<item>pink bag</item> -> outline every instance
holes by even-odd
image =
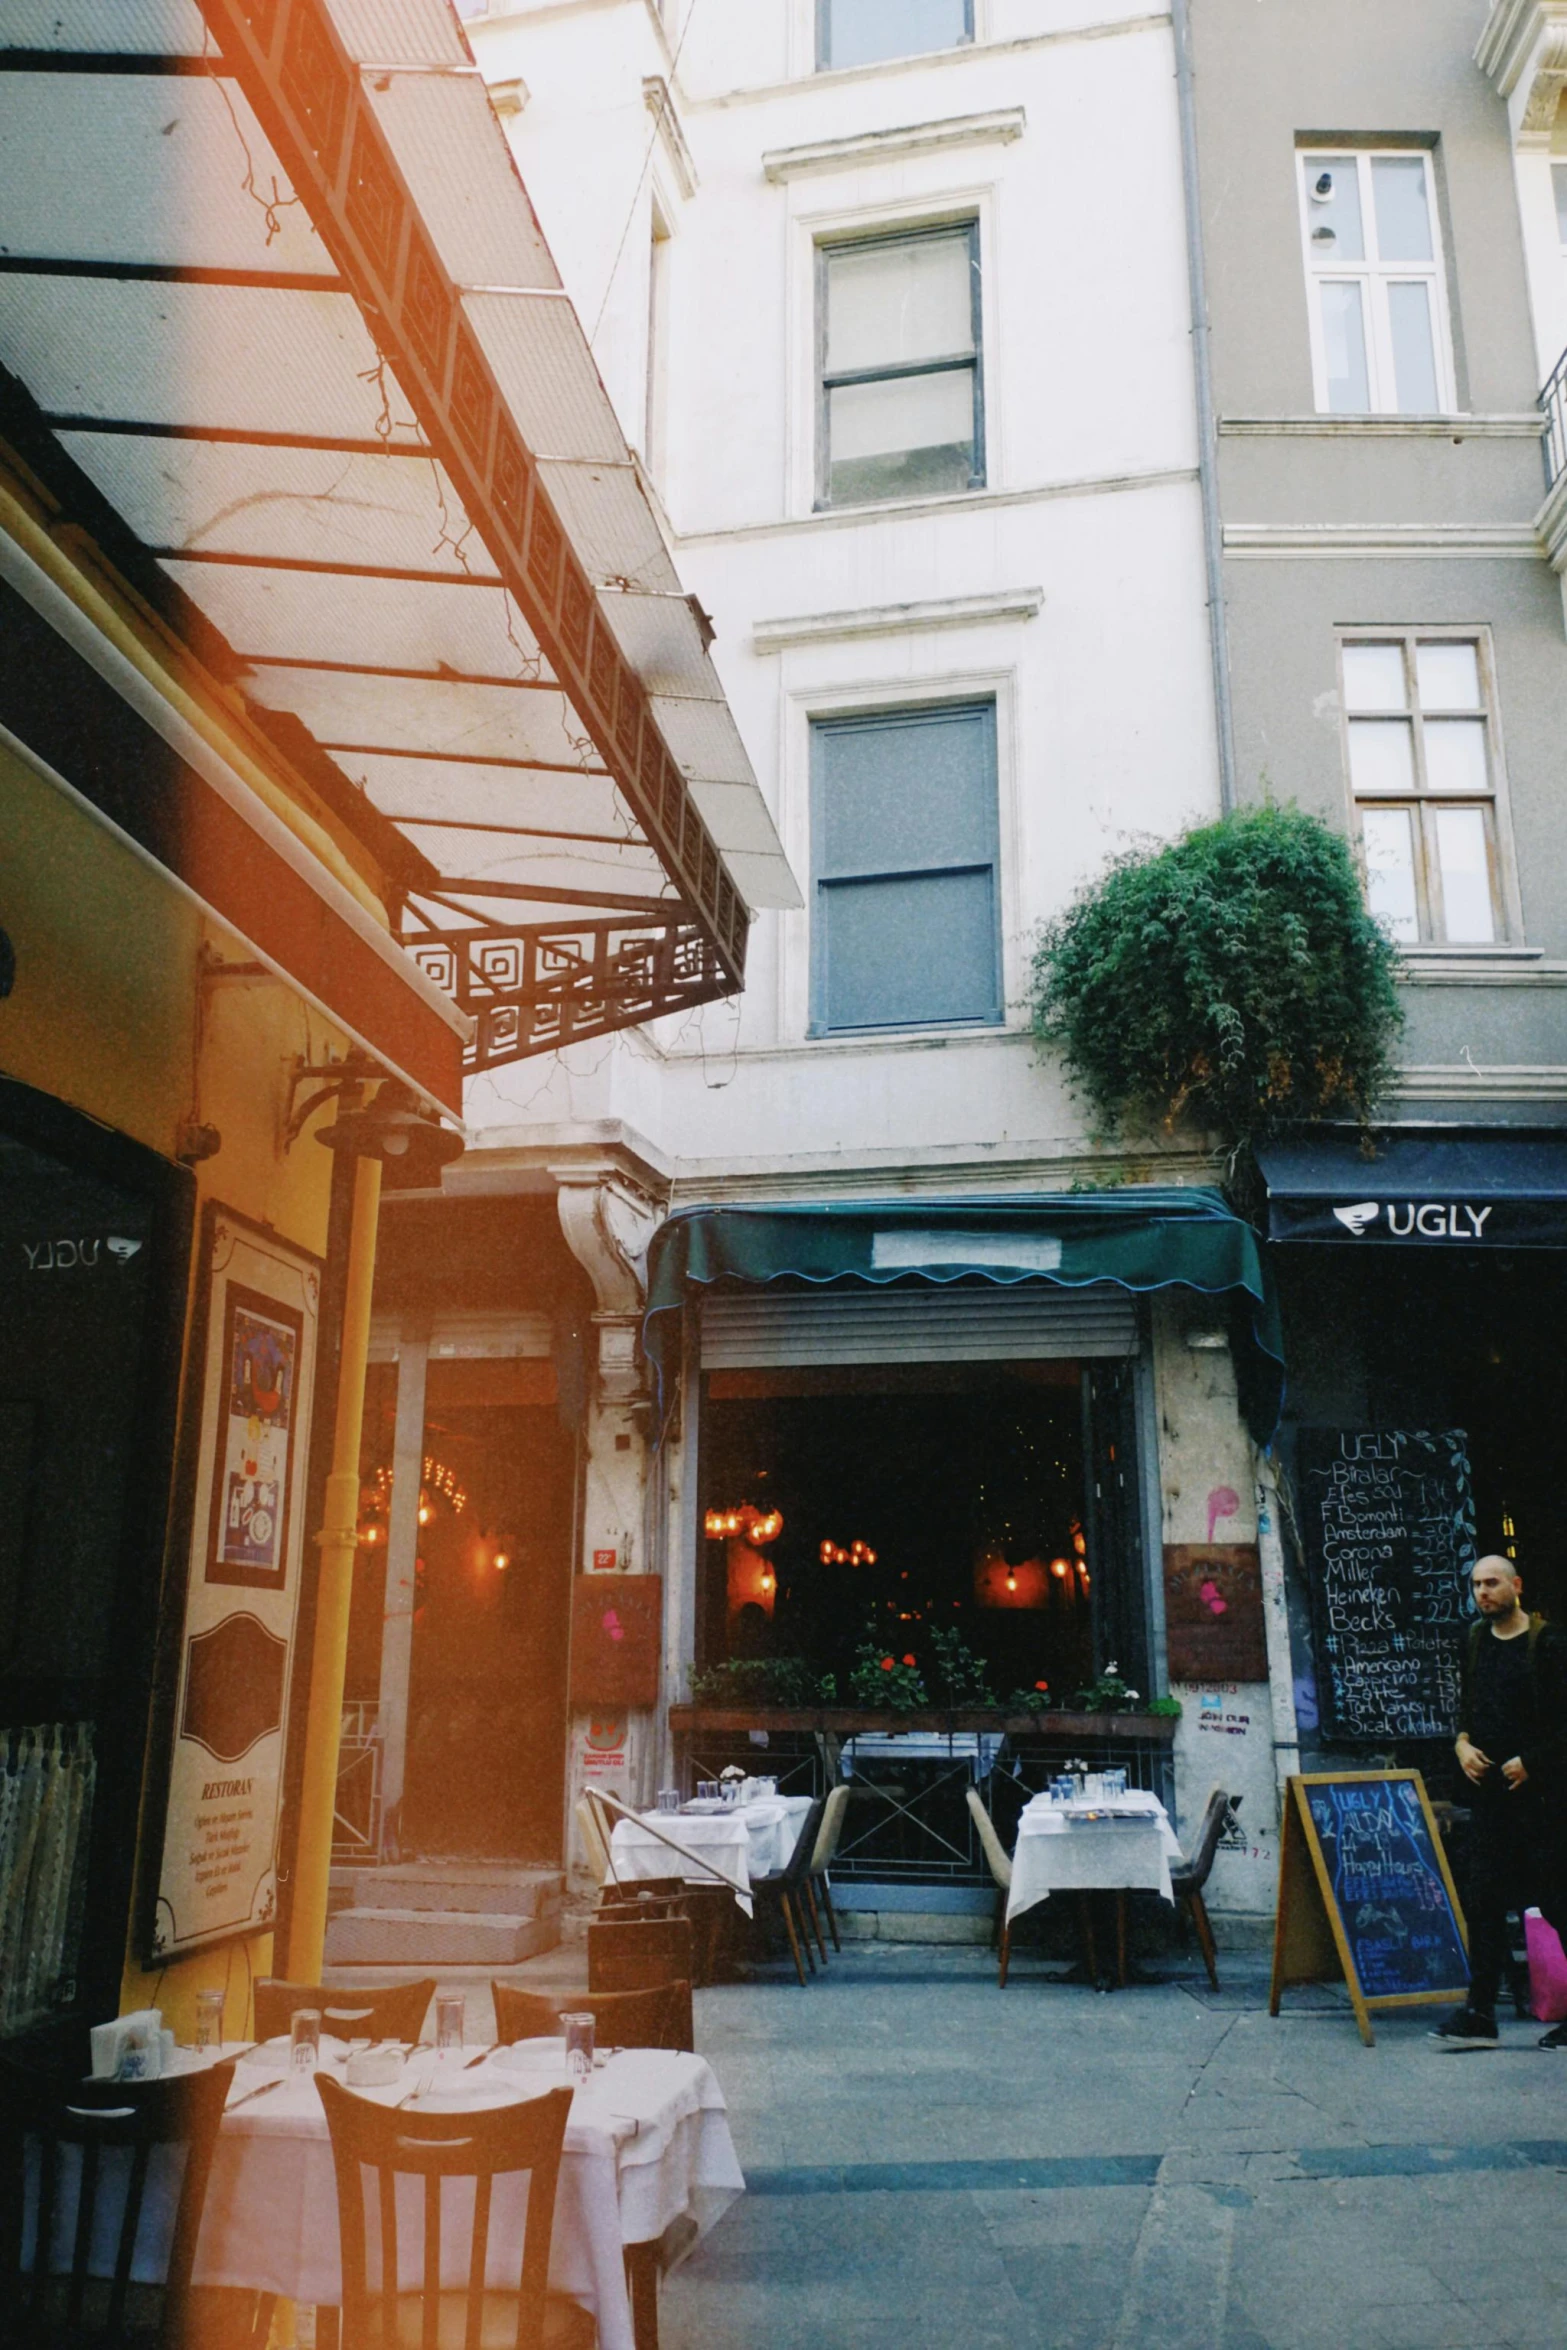
[[[1559,1934],[1543,1917],[1538,1909],[1528,1909],[1524,1920],[1533,2012],[1537,2021],[1553,2023],[1567,2019],[1567,1958]]]

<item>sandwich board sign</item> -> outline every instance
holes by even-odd
[[[1284,1988],[1343,1975],[1363,2042],[1373,2045],[1372,2011],[1400,2006],[1462,2001],[1469,1981],[1466,1925],[1423,1780],[1417,1771],[1381,1770],[1295,1775],[1287,1783],[1269,2014],[1278,2015]]]

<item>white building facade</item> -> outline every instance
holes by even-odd
[[[1204,1295],[1159,1268],[1157,1214],[1142,1276],[1067,1287],[1048,1205],[1212,1180],[1195,1152],[1125,1153],[1100,1141],[1028,1027],[1035,935],[1107,861],[1221,812],[1175,42],[1168,17],[1090,0],[496,0],[464,10],[469,36],[621,421],[661,505],[679,572],[714,623],[713,657],[801,889],[800,909],[758,919],[742,998],[473,1082],[469,1149],[446,1194],[493,1203],[550,1193],[593,1298],[572,1570],[663,1575],[659,1704],[618,1710],[575,1693],[568,1774],[644,1800],[676,1767],[667,1709],[724,1658],[809,1651],[848,1699],[854,1598],[829,1589],[833,1544],[870,1536],[879,1479],[900,1489],[877,1522],[916,1564],[875,1569],[858,1634],[922,1645],[940,1618],[990,1661],[997,1692],[1048,1680],[1054,1706],[1113,1660],[1160,1693],[1171,1685],[1166,1585],[1200,1548],[1232,1572],[1257,1639],[1183,1695],[1169,1787],[1187,1830],[1216,1780],[1247,1798],[1214,1875],[1215,1906],[1257,1914],[1271,1905],[1277,1779],[1292,1733],[1276,1542],[1229,1343],[1251,1309],[1240,1290]],[[655,1346],[641,1346],[649,1240],[670,1215],[724,1249],[766,1239],[757,1280],[687,1278]],[[874,1271],[823,1285],[760,1212],[807,1207]],[[973,1868],[916,1856],[899,1891],[866,1890],[869,1907],[979,1907]],[[706,1514],[774,1498],[789,1523],[775,1550],[706,1538]],[[976,1201],[1009,1206],[1007,1232],[953,1230]]]

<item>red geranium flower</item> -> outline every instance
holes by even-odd
[[[914,1667],[916,1663],[916,1657],[911,1653],[905,1655],[902,1661],[905,1666]]]
[[[882,1659],[881,1664],[881,1670],[889,1672],[893,1670],[895,1665],[895,1660],[890,1654]]]
[[[1047,1692],[1049,1687],[1048,1681],[1043,1680],[1038,1680],[1034,1685],[1037,1691]]]

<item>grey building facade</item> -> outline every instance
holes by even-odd
[[[1372,1569],[1363,1641],[1391,1689],[1424,1644],[1426,1700],[1358,1723],[1331,1666],[1320,1483],[1327,1436],[1454,1435],[1428,1498],[1451,1514],[1455,1559],[1468,1541],[1521,1559],[1532,1604],[1567,1605],[1567,1519],[1553,1466],[1567,1393],[1560,1360],[1567,1164],[1567,639],[1559,574],[1562,452],[1548,381],[1567,325],[1567,135],[1556,128],[1567,65],[1567,7],[1531,0],[1191,0],[1188,45],[1211,357],[1212,439],[1236,801],[1293,800],[1353,838],[1371,903],[1401,945],[1406,1025],[1379,1156],[1361,1159],[1353,1137],[1322,1136],[1269,1168],[1272,1255],[1284,1303],[1290,1396],[1280,1442],[1281,1486],[1296,1515],[1291,1605],[1302,1748],[1372,1743],[1443,1770],[1438,1663],[1454,1635],[1422,1599],[1407,1526]]]

